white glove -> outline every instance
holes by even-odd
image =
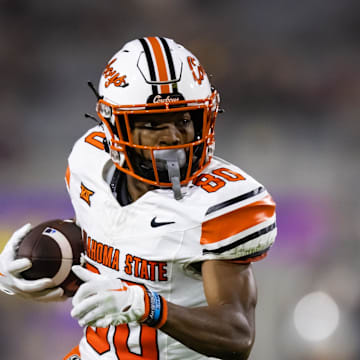
[[[142,287],[136,285],[128,286],[119,279],[115,278],[109,278],[102,275],[96,274],[78,265],[74,265],[72,269],[76,276],[85,282],[80,286],[72,300],[73,308],[71,312],[71,316],[78,319],[80,326],[86,325],[105,328],[111,325],[117,325],[141,320],[145,313],[145,292]]]
[[[63,289],[59,288],[54,288],[53,280],[46,278],[35,280],[26,280],[21,277],[20,273],[31,268],[32,264],[30,260],[26,258],[15,259],[16,255],[16,251],[21,241],[31,229],[31,224],[26,224],[21,228],[14,232],[10,239],[5,246],[0,256],[0,290],[9,295],[17,295],[27,299],[30,299],[40,301],[47,301],[62,300],[66,299],[63,295]]]

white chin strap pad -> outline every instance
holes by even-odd
[[[170,181],[171,181],[175,199],[179,200],[183,197],[181,192],[180,177],[180,168],[185,165],[186,161],[186,155],[184,149],[171,149],[167,150],[155,150],[154,153],[158,169],[159,170],[167,170]]]

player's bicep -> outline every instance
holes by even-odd
[[[205,295],[209,305],[220,305],[229,304],[235,306],[233,307],[252,319],[257,300],[257,293],[256,282],[253,273],[252,268],[250,264],[237,264],[229,261],[217,260],[211,260],[203,262],[202,266],[202,272]]]

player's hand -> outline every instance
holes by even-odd
[[[145,313],[145,292],[142,287],[136,285],[132,286],[128,286],[119,279],[115,278],[109,278],[102,275],[96,274],[76,264],[72,269],[76,276],[85,282],[79,288],[73,298],[73,308],[71,312],[71,316],[78,319],[80,326],[108,327],[110,325],[117,325],[141,320]]]
[[[0,256],[0,290],[10,295],[17,295],[29,299],[40,301],[46,301],[63,300],[63,289],[59,288],[54,288],[54,285],[51,279],[47,278],[36,280],[26,280],[21,277],[20,273],[32,267],[32,263],[29,259],[25,258],[16,259],[16,252],[19,245],[22,240],[31,229],[31,224],[26,224],[21,228],[14,232],[10,239],[5,246]]]

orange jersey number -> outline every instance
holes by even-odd
[[[86,337],[87,341],[96,352],[101,355],[110,350],[110,345],[107,339],[107,336],[109,331],[109,327],[105,328],[97,328],[94,331],[91,327],[87,327],[86,332]]]
[[[92,132],[85,138],[85,142],[86,142],[92,145],[101,150],[104,150],[104,146],[103,141],[105,137],[105,134],[102,132]]]
[[[113,342],[116,353],[118,359],[135,360],[143,357],[150,360],[154,359],[154,360],[158,359],[157,336],[155,328],[148,327],[147,325],[140,325],[141,327],[140,331],[137,331],[139,338],[136,352],[132,352],[128,342],[132,330],[127,324],[124,324],[116,326],[113,338]],[[91,327],[87,327],[86,334],[86,338],[89,345],[100,355],[110,351],[111,348],[108,337],[109,328],[98,328],[94,331]]]
[[[218,190],[226,185],[226,181],[234,182],[235,181],[246,180],[242,175],[231,170],[226,168],[220,168],[212,171],[212,174],[201,174],[195,179],[194,184],[201,187],[203,189],[208,192],[214,192]]]

